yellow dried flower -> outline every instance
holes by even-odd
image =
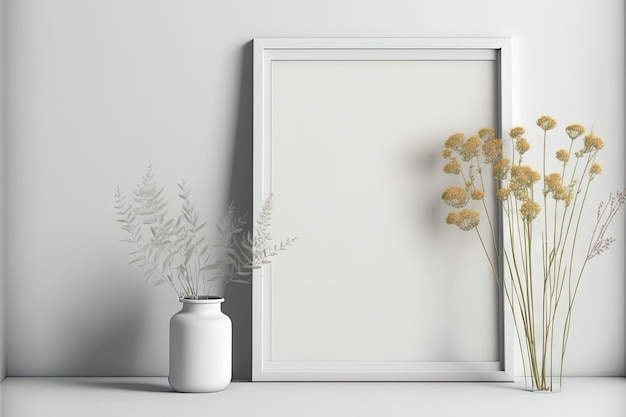
[[[473,190],[471,196],[473,200],[481,200],[483,199],[485,194],[483,191],[479,190]]]
[[[568,207],[573,199],[574,194],[572,189],[570,188],[568,188],[565,194],[564,198],[560,198],[565,202],[566,207],[567,205]]]
[[[529,166],[516,165],[511,168],[510,174],[511,173],[509,186],[514,195],[515,198],[520,201],[527,201],[532,193],[528,191],[531,190],[534,184],[541,179],[541,175]]]
[[[485,159],[484,163],[492,163],[496,162],[500,160],[502,156],[502,139],[497,139],[493,138],[488,140],[482,145],[482,149]]]
[[[492,167],[494,178],[499,179],[497,180],[502,180],[506,178],[510,170],[511,166],[510,160],[507,158],[503,158],[494,163]]]
[[[598,150],[602,149],[604,147],[604,143],[602,139],[592,133],[588,134],[590,135],[585,136],[584,141],[584,148],[582,149],[582,153],[587,153]]]
[[[516,142],[515,147],[521,156],[522,155],[530,149],[530,144],[525,137],[520,137]]]
[[[459,151],[461,155],[461,159],[467,162],[473,158],[480,155],[479,150],[482,143],[481,139],[475,135],[470,137],[464,142],[463,142],[461,150]]]
[[[557,173],[552,173],[547,175],[545,179],[545,183],[547,188],[552,188],[556,186],[561,185],[561,174]]]
[[[462,230],[466,231],[470,230],[474,228],[479,224],[480,220],[480,213],[474,210],[464,209],[459,214],[459,221],[455,224]]]
[[[602,168],[600,164],[599,163],[595,163],[591,166],[590,170],[590,174],[593,176],[597,175],[602,173]]]
[[[510,182],[509,187],[515,198],[520,201],[525,201],[529,199],[528,188],[520,184],[515,182]]]
[[[556,159],[564,163],[567,163],[569,159],[570,155],[568,151],[564,149],[562,149],[556,152]]]
[[[555,119],[550,116],[544,115],[537,120],[537,124],[541,129],[545,131],[550,130],[556,127],[557,123]]]
[[[573,140],[582,135],[585,131],[585,130],[584,126],[577,124],[573,124],[568,126],[565,128],[567,135]]]
[[[511,129],[510,130],[509,135],[512,139],[516,139],[522,136],[525,132],[525,128],[521,127],[522,126],[518,126]]]
[[[460,208],[465,206],[468,201],[468,194],[466,189],[458,186],[451,186],[446,189],[442,194],[442,198],[448,205],[456,208]]]
[[[551,193],[555,200],[566,200],[568,195],[568,188],[562,185],[562,181],[561,174],[557,173],[550,173],[545,179],[545,187],[544,192],[546,195]]]
[[[533,170],[531,166],[516,165],[511,168],[511,181],[515,182],[521,185],[529,188],[541,179],[541,175],[537,172]]]
[[[505,201],[507,200],[509,196],[511,191],[510,189],[505,187],[506,188],[500,188],[500,189],[496,191],[495,196],[501,201]]]
[[[519,210],[521,216],[524,221],[529,222],[533,221],[537,217],[541,210],[540,204],[532,200],[528,200],[523,202]]]
[[[455,133],[448,138],[445,143],[445,148],[454,149],[454,150],[458,150],[462,147],[464,137],[463,133]]]
[[[443,169],[444,172],[450,174],[459,174],[461,171],[461,163],[455,158],[446,164]]]
[[[483,128],[478,131],[478,135],[484,143],[485,142],[495,138],[495,129],[491,128]]]
[[[450,158],[452,154],[452,150],[448,148],[447,148],[443,150],[442,154],[443,158],[449,159]]]
[[[455,211],[451,211],[447,216],[446,221],[447,224],[455,224],[455,225],[460,221],[460,217],[459,212]]]

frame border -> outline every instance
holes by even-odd
[[[266,148],[271,135],[268,117],[271,117],[271,62],[277,59],[286,60],[345,59],[347,53],[357,53],[362,60],[392,58],[397,59],[398,53],[405,54],[412,60],[444,59],[453,61],[483,59],[493,59],[497,66],[497,135],[502,136],[504,126],[510,126],[512,119],[512,43],[510,38],[254,38],[253,46],[253,216],[258,216],[264,198],[270,195],[271,161]],[[252,381],[505,381],[509,382],[514,380],[514,325],[505,303],[503,291],[500,286],[498,301],[499,318],[500,360],[495,362],[274,362],[265,359],[268,330],[264,323],[268,313],[263,283],[271,276],[270,265],[253,271],[252,310]],[[501,234],[498,244],[502,244]]]

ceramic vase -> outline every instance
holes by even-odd
[[[224,389],[229,385],[232,375],[232,324],[230,318],[221,312],[221,305],[224,299],[220,297],[208,296],[191,297],[181,298],[182,309],[170,319],[170,345],[169,384],[177,392],[201,393],[216,392]]]

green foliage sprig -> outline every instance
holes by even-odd
[[[190,190],[184,180],[178,184],[178,196],[181,200],[180,213],[175,218],[168,214],[168,202],[163,194],[164,188],[157,185],[153,170],[149,166],[133,193],[133,200],[129,202],[118,186],[115,195],[115,208],[121,228],[127,235],[122,241],[133,246],[131,263],[143,268],[146,282],[154,281],[154,286],[167,284],[181,297],[194,297],[207,293],[212,282],[219,280],[225,285],[232,283],[250,283],[251,270],[270,262],[270,258],[292,245],[296,238],[289,238],[275,245],[270,244],[272,239],[270,234],[272,201],[271,194],[264,202],[254,235],[246,229],[247,223],[245,216],[236,216],[235,202],[230,202],[217,227],[221,241],[213,246],[206,242],[206,236],[201,236],[208,223],[199,221],[200,215],[190,199]]]

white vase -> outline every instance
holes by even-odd
[[[199,296],[195,299],[187,298],[180,298],[183,305],[182,310],[175,314],[170,321],[170,356],[169,383],[174,390],[180,392],[214,392],[223,390],[229,385],[232,375],[232,324],[230,318],[221,312],[221,303],[225,300],[221,297],[207,296]]]

